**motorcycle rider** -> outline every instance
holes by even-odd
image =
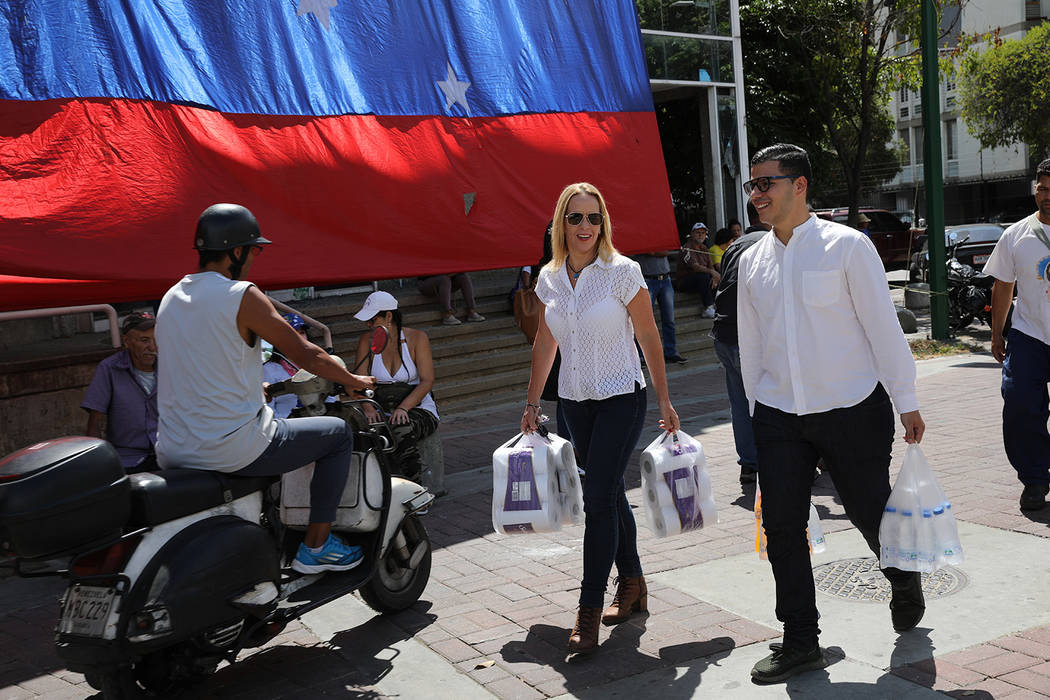
[[[256,219],[247,208],[234,204],[214,204],[198,217],[194,247],[199,253],[199,270],[182,278],[163,296],[158,313],[156,337],[159,352],[167,359],[158,368],[159,435],[156,448],[159,466],[204,469],[245,476],[279,475],[316,461],[312,482],[310,523],[291,568],[303,573],[350,569],[362,561],[362,548],[348,545],[330,533],[348,473],[352,449],[352,432],[344,420],[334,417],[276,418],[264,399],[261,338],[278,347],[299,367],[340,384],[350,391],[374,387],[375,378],[351,374],[325,351],[303,338],[279,315],[270,301],[253,283],[242,281],[269,240],[262,237]]]

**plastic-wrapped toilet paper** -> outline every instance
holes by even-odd
[[[717,513],[713,498],[712,489],[702,445],[685,433],[678,432],[671,435],[662,432],[642,453],[640,464],[646,516],[650,528],[657,537],[666,537],[697,529],[717,522]]]
[[[562,513],[562,518],[578,525],[584,523],[584,512],[582,487],[575,457],[575,452],[570,442],[554,434],[548,434],[551,445],[551,450],[556,458],[556,468],[559,490],[559,503]]]
[[[508,533],[555,532],[561,530],[562,522],[561,493],[558,486],[557,459],[549,442],[538,436],[524,436],[519,434],[496,449],[493,455],[493,485],[492,518],[495,531]]]

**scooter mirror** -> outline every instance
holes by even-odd
[[[370,350],[373,355],[382,353],[386,346],[388,341],[388,333],[385,327],[378,325],[372,329]]]

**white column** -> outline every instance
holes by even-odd
[[[746,201],[740,188],[744,179],[749,179],[749,162],[748,143],[746,127],[744,80],[742,58],[742,47],[739,8],[739,0],[730,0],[731,25],[736,107],[738,159],[739,166],[736,180],[737,188],[737,200],[739,204],[738,220],[742,222],[744,229],[749,225],[746,209]]]

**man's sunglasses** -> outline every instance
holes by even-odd
[[[585,215],[579,212],[567,213],[565,219],[570,225],[577,226],[581,224]],[[600,213],[590,213],[586,215],[587,221],[594,226],[600,226],[603,221],[603,215]]]
[[[765,176],[752,179],[743,183],[742,187],[745,194],[750,196],[756,188],[759,192],[767,192],[771,187],[774,180],[785,179],[795,180],[799,176],[780,175],[775,176]]]

